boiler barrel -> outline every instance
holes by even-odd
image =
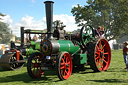
[[[60,46],[59,51],[59,52],[66,51],[72,54],[72,53],[76,52],[79,48],[79,46],[74,46],[74,44],[69,40],[57,40],[58,44],[59,42],[59,48]]]
[[[74,46],[74,44],[69,40],[43,40],[41,43],[41,52],[43,52],[43,54],[48,55],[53,54],[57,54],[63,51],[66,51],[70,53],[71,54],[72,54],[78,50],[79,48],[79,46]]]

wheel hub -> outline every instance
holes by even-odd
[[[100,53],[100,57],[102,58],[103,57],[103,53],[101,51]]]
[[[69,64],[64,64],[64,65],[65,70],[68,66],[69,68]]]
[[[34,67],[38,67],[38,64],[36,63],[32,66]]]
[[[66,64],[66,67],[69,67],[69,64]]]

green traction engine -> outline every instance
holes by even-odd
[[[38,78],[42,76],[46,71],[51,70],[56,70],[58,76],[60,80],[65,80],[69,78],[71,76],[73,68],[76,67],[84,67],[84,65],[90,65],[91,69],[95,71],[95,72],[99,72],[107,70],[109,66],[111,59],[111,52],[109,44],[107,40],[103,38],[97,39],[93,36],[95,36],[93,28],[89,25],[84,25],[81,29],[80,33],[74,34],[66,34],[62,27],[56,27],[56,28],[52,33],[52,29],[53,7],[53,3],[55,3],[51,1],[47,1],[43,3],[45,3],[46,11],[47,30],[47,38],[41,41],[40,50],[40,52],[36,52],[30,55],[30,56],[27,63],[27,69],[28,73],[31,78]]]
[[[40,52],[40,41],[32,40],[31,37],[32,34],[37,34],[41,35],[46,34],[41,30],[29,30],[31,29],[24,30],[24,27],[21,27],[21,42],[20,46],[15,45],[15,43],[11,41],[10,46],[10,50],[6,50],[5,52],[0,59],[0,66],[5,69],[8,70],[16,70],[22,68],[20,67],[24,67],[23,66],[26,61],[23,56],[26,56],[26,58],[31,54],[35,52]],[[25,45],[24,38],[25,40],[24,36],[26,33],[26,43]]]

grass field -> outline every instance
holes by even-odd
[[[85,71],[78,71],[72,74],[68,80],[63,81],[59,81],[59,79],[55,73],[56,73],[55,71],[47,72],[45,76],[42,76],[42,78],[34,80],[30,78],[28,74],[27,73],[26,65],[22,68],[16,71],[6,71],[1,68],[0,69],[0,85],[128,85],[128,73],[125,68],[125,64],[124,64],[122,52],[121,50],[112,50],[112,57],[109,69],[107,71],[103,72],[93,73],[93,72],[90,68],[89,70],[89,66],[86,67]]]

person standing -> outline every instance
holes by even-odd
[[[95,29],[95,38],[104,38],[104,28],[100,26],[99,25],[97,29]]]
[[[100,30],[100,35],[103,39],[104,37],[104,30],[103,26]]]
[[[100,38],[101,36],[100,32],[101,26],[98,26],[97,30],[96,28],[95,31],[95,38]]]
[[[128,73],[128,56],[126,56],[127,60],[126,58],[126,67]]]
[[[128,50],[128,45],[127,47],[128,43],[125,41],[123,44],[124,48],[123,46],[123,53],[124,61],[127,69],[127,62]]]

